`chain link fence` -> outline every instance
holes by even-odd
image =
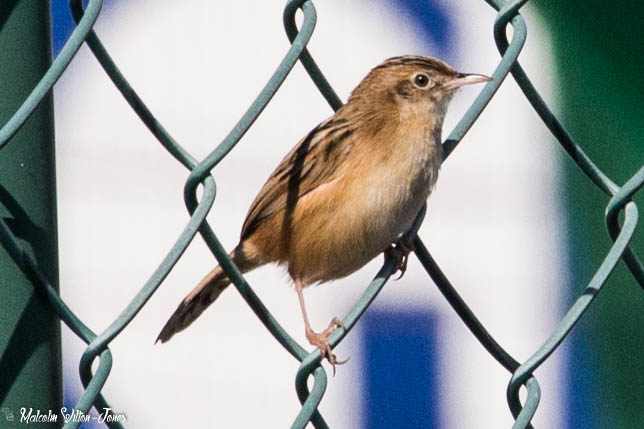
[[[109,376],[113,358],[108,345],[124,330],[151,297],[180,258],[198,232],[248,305],[278,342],[301,364],[295,376],[297,394],[302,407],[291,428],[303,428],[310,422],[317,429],[329,427],[317,408],[324,395],[327,379],[319,350],[309,353],[284,330],[258,297],[228,256],[206,218],[215,201],[216,184],[211,174],[221,160],[231,151],[262,112],[299,60],[331,108],[337,110],[342,103],[306,48],[315,28],[316,12],[312,0],[289,0],[284,10],[283,21],[291,46],[275,72],[237,124],[216,148],[202,160],[195,159],[169,134],[128,83],[92,29],[100,13],[103,0],[90,0],[84,9],[82,0],[71,0],[70,4],[77,26],[63,48],[39,83],[0,131],[0,152],[7,144],[53,87],[83,43],[87,44],[109,77],[137,115],[168,153],[191,172],[184,186],[184,199],[190,218],[173,247],[135,297],[107,329],[97,334],[91,331],[69,308],[4,219],[0,219],[0,241],[12,259],[37,287],[45,293],[52,308],[64,323],[88,345],[80,361],[80,376],[85,390],[74,408],[86,414],[93,405],[99,410],[109,406],[101,391]],[[606,227],[613,243],[594,275],[546,341],[529,359],[521,363],[508,354],[486,330],[459,295],[419,237],[414,238],[415,253],[430,277],[462,320],[485,348],[511,375],[507,390],[507,402],[515,419],[514,428],[529,428],[540,399],[540,387],[533,373],[557,348],[595,300],[618,262],[623,260],[637,283],[644,288],[644,268],[629,246],[638,221],[638,209],[630,198],[644,185],[644,166],[622,186],[617,185],[594,164],[546,105],[517,60],[526,39],[526,24],[518,11],[529,0],[486,0],[498,13],[492,29],[501,58],[492,76],[493,80],[486,85],[443,144],[446,158],[452,152],[510,73],[540,118],[580,169],[608,198],[605,215]],[[395,269],[393,261],[388,259],[343,320],[346,329],[333,331],[330,342],[334,348],[352,328],[381,290]],[[414,236],[424,217],[424,210],[418,216],[412,230]],[[304,14],[300,28],[296,27],[295,16],[299,9]],[[523,403],[518,397],[522,385],[528,390]],[[109,428],[122,428],[120,422],[107,422]],[[82,423],[71,421],[64,428],[76,428]],[[512,28],[512,38],[508,40],[508,27]],[[198,187],[202,187],[201,198],[196,195]],[[98,362],[94,372],[91,367]]]

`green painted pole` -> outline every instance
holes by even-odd
[[[589,156],[620,187],[643,166],[644,160],[644,93],[642,35],[644,31],[644,8],[640,0],[570,2],[557,0],[541,0],[534,2],[550,35],[557,74],[555,80],[558,84],[557,97],[564,124]],[[616,269],[598,300],[577,329],[572,344],[567,370],[571,386],[566,395],[569,407],[568,428],[600,429],[627,429],[644,427],[644,294],[622,262]],[[575,299],[603,259],[611,243],[603,218],[608,200],[566,157],[564,163],[565,189],[561,192],[568,215],[568,232],[570,275]],[[631,245],[641,259],[644,255],[643,213],[644,191],[632,197],[640,211],[640,220]]]
[[[33,285],[10,257],[5,248],[0,245],[0,427],[23,427],[20,421],[23,412],[42,415],[59,414],[57,423],[31,423],[30,427],[61,427],[62,388],[60,323],[44,295]],[[50,93],[17,133],[0,151],[0,216],[36,262],[39,270],[54,287],[58,288],[58,266],[57,243],[53,108],[52,97]],[[44,74],[51,62],[50,2],[46,0],[1,0],[0,5],[0,125],[4,125]]]

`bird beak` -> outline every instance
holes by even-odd
[[[487,82],[493,79],[485,75],[477,74],[473,74],[457,73],[454,79],[441,86],[444,90],[454,90],[463,86],[479,83]]]

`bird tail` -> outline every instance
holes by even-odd
[[[206,275],[196,287],[184,298],[170,318],[163,327],[156,341],[157,342],[165,343],[175,334],[185,329],[204,312],[207,307],[212,304],[227,287],[231,281],[220,266],[216,266],[210,273]],[[241,243],[229,255],[243,274],[261,265],[260,261],[256,258],[251,258],[244,250]]]

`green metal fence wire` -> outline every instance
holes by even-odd
[[[11,118],[0,130],[0,150],[8,143],[51,89],[83,43],[87,44],[116,87],[149,130],[172,156],[190,171],[184,190],[184,201],[191,218],[166,256],[135,297],[112,323],[97,336],[68,307],[38,268],[4,220],[0,218],[0,241],[11,257],[37,288],[41,289],[62,321],[88,345],[80,360],[79,373],[85,390],[75,407],[86,414],[93,405],[98,409],[109,406],[101,393],[113,363],[109,343],[125,329],[154,293],[180,258],[198,232],[248,305],[278,342],[301,364],[295,378],[296,390],[302,406],[291,427],[304,428],[310,421],[316,429],[329,427],[317,408],[325,392],[328,377],[322,367],[319,349],[309,353],[287,333],[264,305],[228,256],[206,219],[216,197],[216,184],[210,173],[235,146],[258,117],[299,60],[332,109],[337,110],[342,103],[306,48],[313,32],[317,17],[311,0],[288,0],[282,20],[291,46],[266,85],[233,129],[207,157],[200,161],[191,156],[159,123],[121,73],[92,29],[100,13],[103,0],[90,0],[84,10],[82,0],[69,0],[77,26],[47,72]],[[518,10],[529,0],[486,0],[498,13],[494,25],[494,37],[502,58],[489,81],[442,145],[446,158],[453,151],[498,89],[508,74],[512,75],[535,110],[562,147],[591,181],[610,198],[605,212],[605,222],[613,244],[591,280],[546,341],[529,359],[521,363],[510,356],[491,336],[462,299],[416,233],[423,219],[425,209],[420,213],[408,235],[414,239],[416,255],[433,281],[462,320],[490,354],[512,374],[507,390],[507,401],[515,421],[513,428],[529,428],[540,399],[540,387],[532,373],[555,351],[599,294],[617,263],[622,259],[638,284],[644,289],[644,267],[628,245],[637,226],[638,210],[630,198],[644,185],[644,166],[621,187],[613,183],[589,158],[552,113],[519,64],[518,57],[526,39],[527,25]],[[343,319],[345,329],[336,329],[329,337],[333,348],[346,336],[383,287],[394,270],[394,262],[386,259],[384,265]],[[297,10],[303,12],[303,21],[299,30],[294,22]],[[521,385],[528,389],[524,403],[518,399]],[[120,422],[107,422],[109,428],[122,428]],[[70,421],[64,428],[77,428],[81,423]],[[507,39],[508,25],[512,27],[512,39]],[[201,200],[196,195],[200,185],[203,189]],[[90,369],[98,358],[96,372]],[[620,226],[619,217],[622,212],[624,221]],[[313,382],[311,391],[308,382],[312,376]]]

